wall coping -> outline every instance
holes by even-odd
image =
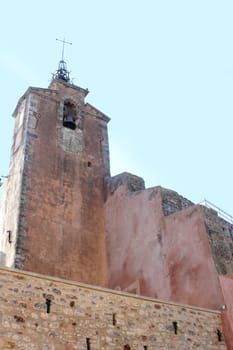
[[[103,292],[120,296],[146,301],[153,302],[158,304],[162,304],[171,305],[178,307],[184,307],[188,309],[196,310],[211,313],[219,314],[223,313],[219,310],[204,308],[176,302],[161,300],[163,299],[157,299],[130,293],[115,290],[97,286],[69,280],[64,279],[56,277],[45,275],[40,274],[32,272],[15,269],[0,266],[0,273],[2,272],[7,273],[11,273],[15,275],[24,275],[29,277],[31,276],[37,279],[46,280],[57,282],[62,284],[71,285],[78,287],[95,291],[99,292]]]

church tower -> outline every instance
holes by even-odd
[[[2,254],[6,266],[102,286],[106,286],[106,255],[103,204],[104,200],[104,187],[105,179],[110,175],[109,164],[109,152],[107,126],[109,118],[90,104],[84,102],[89,91],[71,84],[63,57],[48,89],[30,87],[19,101],[14,113],[15,125],[9,174],[5,188],[1,211],[2,219],[1,235],[2,239]]]

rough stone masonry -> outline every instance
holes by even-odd
[[[91,286],[32,273],[10,270],[2,268],[0,272],[0,346],[1,350],[11,349],[24,350],[119,350],[127,349],[148,350],[186,350],[190,349],[207,350],[227,350],[221,326],[221,317],[220,312],[179,304],[164,302],[134,295]]]

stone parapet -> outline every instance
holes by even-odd
[[[126,186],[126,187],[130,193],[131,192],[141,191],[145,189],[145,183],[143,179],[143,178],[127,172],[123,172],[123,173],[117,175],[110,178],[110,176],[106,181],[108,195],[112,194],[116,191],[119,186]]]
[[[194,203],[178,194],[177,192],[164,188],[161,187],[161,193],[162,207],[164,215],[167,216],[174,213],[182,210],[194,205]]]

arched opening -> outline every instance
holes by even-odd
[[[64,102],[63,113],[63,126],[70,129],[75,130],[76,128],[76,117],[77,113],[76,112],[76,108],[75,104],[70,101],[66,101]]]

